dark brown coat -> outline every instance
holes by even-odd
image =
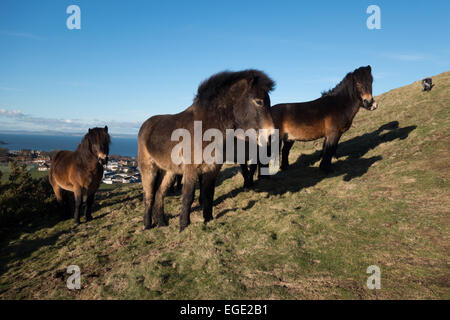
[[[377,107],[372,95],[372,85],[373,79],[371,73],[371,66],[362,67],[346,75],[342,82],[333,89],[323,94],[321,98],[313,101],[300,103],[286,103],[273,106],[271,110],[273,119],[276,129],[279,129],[279,134],[283,145],[281,169],[284,170],[289,166],[288,159],[290,149],[295,141],[310,141],[325,137],[323,151],[323,157],[320,166],[324,171],[330,171],[331,167],[331,159],[335,154],[337,145],[341,135],[349,129],[355,116],[361,107],[370,110],[375,110]]]
[[[49,174],[49,180],[53,188],[57,200],[62,204],[64,200],[63,194],[65,190],[73,193],[75,198],[75,209],[74,214],[75,224],[80,224],[80,213],[84,204],[85,208],[85,215],[87,221],[92,219],[91,213],[96,191],[97,191],[101,182],[103,175],[103,165],[107,163],[107,159],[109,152],[110,137],[108,133],[108,126],[104,128],[99,128],[89,129],[89,132],[85,135],[77,149],[73,152],[64,150],[57,153],[52,162]]]
[[[202,121],[203,132],[211,128],[218,129],[225,136],[225,129],[266,129],[273,130],[273,123],[270,114],[270,99],[268,93],[274,88],[274,82],[261,71],[253,70],[247,70],[238,72],[223,72],[213,76],[201,84],[193,104],[183,112],[172,115],[160,115],[152,117],[143,124],[138,135],[138,162],[142,177],[145,204],[144,223],[146,229],[152,227],[152,215],[158,226],[168,225],[164,215],[163,200],[176,174],[183,174],[182,201],[182,211],[180,215],[180,232],[190,224],[190,210],[194,197],[195,183],[199,175],[202,175],[203,214],[205,223],[213,218],[212,213],[212,207],[216,177],[221,168],[221,164],[193,164],[193,142],[191,164],[175,164],[171,158],[171,151],[179,141],[171,141],[171,136],[173,131],[180,128],[187,129],[193,138],[194,121]],[[206,146],[209,142],[204,142],[202,148]]]

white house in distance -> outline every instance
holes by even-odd
[[[115,171],[119,169],[119,165],[118,161],[112,160],[111,161],[110,160],[106,166],[106,169],[109,171]]]
[[[41,163],[38,167],[38,169],[37,167],[38,171],[42,172],[47,171],[51,168],[50,167],[47,163],[43,162],[45,163]]]
[[[105,169],[102,182],[105,184],[124,184],[137,183],[141,182],[140,172],[137,170],[135,161],[131,161],[119,159],[117,160],[110,160],[105,167]]]

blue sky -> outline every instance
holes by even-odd
[[[0,4],[0,132],[9,130],[83,132],[90,126],[109,124],[113,134],[136,134],[141,123],[152,115],[179,112],[190,105],[200,82],[214,73],[227,69],[233,70],[256,68],[266,71],[278,84],[271,97],[273,103],[311,100],[319,97],[321,92],[334,86],[349,72],[362,65],[372,65],[374,77],[374,93],[379,94],[389,90],[450,69],[450,1],[241,1],[160,1],[42,0],[38,1],[2,0]],[[366,27],[367,7],[373,3],[381,8],[381,30],[370,30]],[[68,30],[66,8],[74,3],[81,8],[81,30]]]

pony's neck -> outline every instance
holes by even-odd
[[[88,167],[95,167],[98,161],[97,156],[93,153],[89,147],[88,143],[86,141],[82,141],[77,150],[80,156],[79,159],[83,166]]]
[[[357,96],[354,92],[354,88],[353,87],[349,88],[348,85],[341,88],[334,95],[335,98],[340,102],[339,104],[343,106],[346,110],[351,108],[353,115],[354,116],[358,111],[360,106],[360,102],[358,97]]]
[[[342,113],[346,115],[346,116],[349,121],[353,121],[353,119],[359,110],[360,108],[360,102],[356,95],[355,95],[346,88],[344,88],[334,94],[332,97],[334,101],[333,104],[339,108],[340,108]]]
[[[353,104],[354,101],[357,100],[355,97],[353,90],[353,88],[349,88],[348,85],[342,88],[335,93],[335,96],[342,100],[344,100],[346,103]]]
[[[350,120],[353,121],[353,120],[360,108],[360,104],[359,100],[355,100],[352,102],[351,109]]]

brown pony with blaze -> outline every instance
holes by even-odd
[[[194,137],[194,121],[201,121],[203,133],[209,129],[218,129],[225,140],[227,129],[241,129],[245,131],[249,129],[264,129],[273,130],[273,124],[270,112],[270,99],[268,93],[274,88],[274,82],[262,72],[257,70],[246,70],[238,72],[222,72],[211,77],[199,86],[197,95],[192,105],[183,112],[172,115],[160,115],[151,117],[142,125],[138,137],[138,163],[141,174],[144,193],[145,210],[144,215],[144,225],[146,229],[152,228],[152,218],[154,217],[158,226],[163,226],[167,225],[163,206],[164,198],[176,175],[183,175],[182,198],[182,211],[180,215],[180,232],[190,224],[190,211],[194,197],[195,183],[199,176],[203,177],[201,186],[203,213],[205,223],[212,219],[212,209],[216,177],[222,165],[218,163],[208,164],[204,162],[196,164],[192,160],[179,164],[174,163],[171,157],[172,150],[179,143],[171,139],[172,133],[177,129],[185,129]],[[201,146],[202,150],[210,143],[203,141]],[[192,159],[194,156],[194,143],[191,143]]]
[[[276,129],[278,129],[282,146],[282,158],[281,169],[284,170],[289,166],[288,159],[290,149],[295,141],[310,141],[325,137],[323,147],[322,160],[319,167],[326,172],[331,171],[331,160],[335,153],[341,135],[349,129],[355,116],[361,107],[371,111],[376,109],[377,105],[372,95],[372,86],[373,78],[371,72],[371,66],[361,67],[350,73],[333,89],[327,92],[323,93],[321,98],[313,101],[301,103],[288,103],[275,105],[271,109],[272,116]]]
[[[74,219],[77,226],[80,222],[80,215],[83,205],[86,221],[92,220],[92,207],[96,193],[103,177],[103,166],[107,163],[108,159],[110,139],[107,126],[104,128],[97,128],[89,129],[88,133],[85,135],[77,149],[73,152],[64,150],[57,153],[52,162],[49,174],[49,180],[52,186],[58,202],[62,204],[64,200],[64,190],[74,193],[75,203]]]

